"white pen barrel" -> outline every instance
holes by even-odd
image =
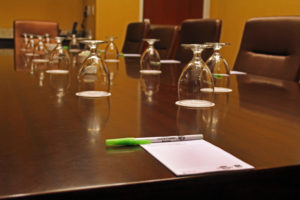
[[[192,134],[194,135],[190,135],[174,136],[157,137],[135,138],[135,140],[150,140],[152,144],[153,143],[168,142],[183,141],[194,140],[198,140],[203,139],[203,135],[201,134]]]

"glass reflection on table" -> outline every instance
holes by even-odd
[[[190,108],[186,107],[178,106],[177,110],[177,114],[176,121],[178,132],[180,135],[193,134],[210,134],[210,130],[212,125],[213,109],[214,108]],[[186,120],[189,119],[188,121]]]
[[[90,138],[90,142],[94,144],[99,142],[99,135],[104,128],[108,121],[110,116],[110,97],[92,98],[83,98],[79,97],[78,100],[78,107],[80,115],[80,117],[85,124],[86,128],[86,132],[89,134]]]
[[[70,86],[71,81],[71,75],[69,71],[65,70],[57,70],[53,69],[55,70],[49,70],[52,72],[48,73],[50,71],[46,71],[48,78],[49,82],[49,85],[52,90],[57,98],[57,102],[61,104],[62,100]]]
[[[141,74],[140,79],[141,84],[141,88],[146,98],[146,102],[148,103],[152,103],[153,101],[153,95],[157,93],[159,91],[160,81],[160,74]]]

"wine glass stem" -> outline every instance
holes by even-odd
[[[195,50],[193,54],[193,60],[197,61],[201,61],[202,59],[201,55],[203,50]]]
[[[91,55],[96,55],[97,53],[97,49],[95,45],[91,45],[90,49],[91,51]]]

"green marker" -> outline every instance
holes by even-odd
[[[130,146],[137,145],[154,143],[169,142],[181,141],[194,140],[198,140],[203,139],[203,135],[201,134],[196,134],[192,135],[188,135],[176,136],[156,137],[136,138],[131,137],[127,138],[109,139],[105,140],[106,146],[122,146],[126,145]]]
[[[136,140],[135,138],[129,137],[127,138],[110,139],[108,139],[104,142],[106,142],[106,146],[118,146],[131,145],[129,146],[134,145],[149,144],[152,142],[149,140]]]

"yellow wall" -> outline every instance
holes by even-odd
[[[83,12],[83,0],[2,0],[0,8],[0,28],[13,28],[13,21],[17,19],[43,20],[51,21],[55,21],[59,23],[59,27],[64,30],[71,30],[74,21],[78,21],[78,25],[77,29],[79,29],[82,20]]]
[[[125,36],[127,25],[128,23],[133,22],[139,21],[139,0],[96,0],[96,39],[105,40],[107,36],[117,36],[118,38],[115,42],[119,50],[121,50]]]
[[[221,37],[221,42],[227,42],[231,43],[231,46],[225,47],[222,51],[223,56],[226,58],[232,68],[238,52],[243,32],[244,25],[247,19],[254,17],[271,16],[298,15],[300,15],[300,1],[298,0],[238,0],[211,0],[210,18],[219,18],[223,21]]]

